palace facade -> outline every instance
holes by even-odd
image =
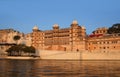
[[[71,27],[65,28],[61,28],[61,30],[58,24],[54,24],[53,26],[53,30],[47,30],[45,31],[39,30],[37,26],[36,26],[33,28],[32,39],[33,37],[32,42],[32,47],[33,45],[36,49],[41,50],[52,50],[67,51],[78,51],[87,49],[85,48],[86,42],[85,44],[86,31],[85,27],[79,25],[77,21],[75,19],[70,26]]]
[[[46,31],[39,30],[39,29],[36,25],[33,29],[32,36],[32,46],[33,46],[38,50],[49,50],[66,51],[81,51],[98,52],[107,52],[114,51],[116,52],[120,50],[120,34],[107,34],[107,32],[108,28],[98,28],[94,31],[93,32],[91,35],[86,35],[86,31],[85,27],[79,25],[77,21],[75,19],[70,26],[71,27],[65,28],[60,28],[58,24],[54,24],[53,26],[53,30],[44,30]]]
[[[109,51],[114,52],[118,52],[119,51],[120,53],[120,33],[114,34],[107,34],[107,30],[109,29],[106,28],[100,28],[96,29],[94,32],[93,30],[93,34],[90,35],[86,38],[87,42],[86,40],[87,45],[86,46],[88,51],[93,52],[111,52]]]

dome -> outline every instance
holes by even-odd
[[[54,24],[53,27],[59,27],[59,25],[58,24]]]
[[[77,20],[73,20],[72,24],[78,24]]]
[[[35,25],[33,28],[33,30],[38,30],[39,28]]]
[[[82,29],[87,29],[83,26],[81,26]]]

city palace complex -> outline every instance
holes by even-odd
[[[108,34],[107,32],[108,28],[102,27],[103,28],[98,28],[95,30],[89,35],[86,34],[86,28],[84,26],[80,26],[76,20],[74,20],[68,28],[59,28],[61,27],[57,24],[54,24],[52,30],[47,30],[43,31],[36,26],[33,27],[32,32],[27,34],[21,33],[20,32],[13,29],[1,29],[0,32],[0,54],[6,53],[5,50],[9,48],[11,46],[15,44],[26,44],[27,46],[31,46],[35,47],[36,50],[42,50],[59,51],[71,52],[74,51],[78,52],[80,51],[97,52],[116,52],[120,50],[120,34],[118,33],[112,34]],[[19,35],[20,37],[21,38],[17,41],[16,41],[12,38],[16,35]]]

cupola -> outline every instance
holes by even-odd
[[[78,24],[77,20],[73,20],[72,24]]]
[[[39,29],[36,24],[33,28],[33,30],[39,30]]]
[[[58,24],[54,24],[53,27],[53,29],[59,29],[59,25]]]

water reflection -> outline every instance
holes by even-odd
[[[120,77],[120,68],[119,70],[120,66],[120,61],[69,61],[53,60],[0,60],[0,77]]]

